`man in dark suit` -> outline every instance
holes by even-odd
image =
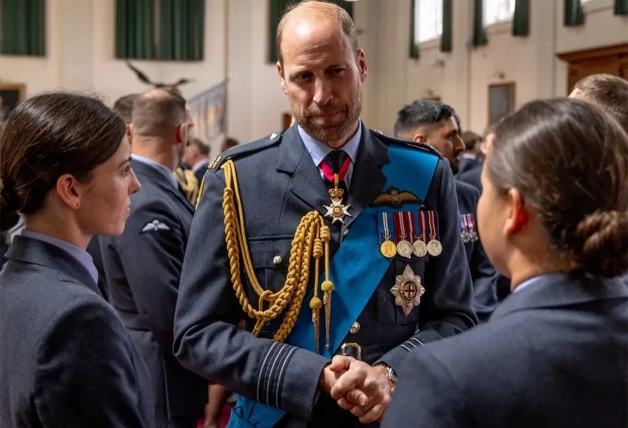
[[[394,128],[396,137],[412,141],[425,143],[439,151],[450,163],[454,170],[457,166],[457,154],[465,148],[459,132],[459,122],[454,110],[449,106],[435,101],[423,100],[406,105],[398,113]],[[488,259],[478,235],[476,218],[477,206],[480,195],[478,191],[469,185],[456,181],[455,185],[461,225],[460,236],[464,244],[473,282],[473,308],[480,321],[486,321],[494,310],[497,304],[497,283],[499,275]]]
[[[468,184],[472,186],[478,190],[481,194],[482,190],[481,177],[483,163],[477,163],[474,167],[468,168],[464,171],[460,171],[460,173],[455,178],[460,181]],[[494,125],[489,125],[484,131],[481,140],[478,144],[478,148],[484,157],[488,147],[488,143],[487,139],[489,135],[493,132]]]
[[[462,174],[466,171],[473,169],[481,165],[481,161],[478,157],[479,152],[481,155],[480,149],[481,137],[475,133],[470,131],[465,131],[460,134],[460,137],[464,143],[465,149],[461,154],[458,174]]]
[[[185,259],[175,319],[175,354],[185,366],[239,394],[238,403],[231,416],[231,426],[373,427],[386,409],[397,369],[410,350],[468,329],[477,322],[471,308],[471,282],[460,234],[453,176],[444,159],[427,146],[409,144],[368,129],[359,119],[361,108],[361,88],[368,72],[364,52],[358,48],[355,26],[345,10],[328,2],[301,2],[289,10],[279,25],[279,54],[278,71],[298,126],[226,152],[211,163],[195,216]],[[419,216],[427,221],[420,231],[416,228]],[[237,323],[244,317],[247,328],[239,329]]]
[[[237,147],[239,144],[238,140],[235,139],[227,136],[221,145],[221,153],[222,153],[230,149]]]
[[[173,320],[182,263],[194,209],[180,191],[173,172],[178,165],[187,137],[185,102],[180,96],[162,89],[156,89],[140,96],[135,102],[131,127],[133,138],[133,157],[131,165],[143,189],[131,197],[131,211],[124,233],[118,238],[100,238],[107,281],[111,292],[111,300],[145,359],[152,376],[155,394],[157,427],[193,427],[201,416],[206,398],[206,381],[181,366],[172,354],[173,336]]]
[[[197,180],[197,183],[200,184],[209,164],[210,147],[201,140],[197,138],[194,138],[190,140],[185,148],[183,156],[183,161],[193,173]]]

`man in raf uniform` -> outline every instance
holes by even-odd
[[[109,301],[109,291],[106,283],[103,259],[99,241],[100,239],[98,235],[94,235],[87,246],[86,250],[91,257],[98,272],[98,287],[104,298]],[[131,138],[128,129],[132,120],[132,111],[133,103],[139,94],[130,94],[117,99],[114,103],[112,109],[124,122],[127,127],[127,137]]]
[[[175,318],[175,353],[184,366],[240,394],[228,427],[344,426],[349,427],[377,426],[389,402],[397,368],[413,348],[467,330],[477,322],[471,307],[472,286],[462,243],[452,174],[444,159],[427,146],[389,138],[368,129],[359,119],[362,105],[362,85],[367,75],[367,59],[358,45],[355,26],[345,10],[328,2],[306,1],[290,8],[277,27],[278,73],[298,126],[226,152],[211,163],[197,207],[185,259]],[[236,326],[244,317],[247,329]]]
[[[164,89],[157,89],[137,97],[133,109],[133,121],[130,127],[133,137],[131,166],[142,186],[142,191],[131,197],[130,213],[124,233],[116,238],[100,237],[105,271],[112,302],[145,360],[152,378],[156,409],[157,427],[195,427],[197,420],[201,418],[206,398],[207,384],[204,379],[182,367],[173,354],[173,321],[182,264],[193,214],[193,207],[185,198],[179,189],[173,172],[179,163],[187,138],[185,99]]]
[[[394,128],[396,137],[417,142],[425,143],[439,151],[449,162],[453,173],[457,172],[459,163],[458,154],[464,150],[465,145],[460,136],[459,121],[453,108],[445,104],[428,100],[420,100],[405,106],[398,113]],[[489,260],[478,237],[476,217],[477,205],[480,195],[478,191],[470,185],[457,181],[455,185],[460,215],[460,236],[464,244],[473,282],[473,308],[480,321],[486,321],[497,306],[497,285],[499,274]]]

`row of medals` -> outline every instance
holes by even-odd
[[[410,258],[412,254],[420,258],[425,256],[429,253],[433,257],[439,256],[442,252],[442,246],[440,242],[433,237],[427,244],[420,238],[411,243],[406,240],[402,240],[396,244],[388,239],[387,239],[381,244],[380,249],[383,256],[387,258],[391,258],[398,254],[403,257]]]

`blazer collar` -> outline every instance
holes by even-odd
[[[580,271],[546,275],[538,279],[532,284],[519,291],[514,292],[500,304],[490,318],[496,319],[516,311],[524,309],[536,309],[558,307],[593,301],[622,297],[628,297],[628,284],[625,278],[603,279],[589,279]]]
[[[329,204],[328,190],[319,172],[306,148],[299,134],[296,126],[292,126],[285,133],[280,144],[276,168],[279,171],[294,175],[289,190],[314,209],[324,214],[326,210],[323,206]],[[378,139],[362,123],[362,135],[356,161],[354,165],[351,187],[346,203],[351,204],[350,212],[352,216],[345,220],[348,226],[375,197],[387,180],[381,170],[381,166],[389,162],[386,145]]]
[[[56,246],[39,240],[18,235],[13,238],[9,251],[7,253],[7,259],[37,265],[44,266],[60,272],[60,279],[71,279],[85,286],[91,290],[102,296],[97,286],[88,270],[76,259],[66,251]]]

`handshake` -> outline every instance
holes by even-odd
[[[334,398],[340,407],[350,412],[359,418],[360,422],[364,424],[381,421],[390,400],[395,385],[388,379],[387,370],[384,366],[372,366],[348,356],[335,356],[330,364],[324,368],[319,380],[319,389]]]

